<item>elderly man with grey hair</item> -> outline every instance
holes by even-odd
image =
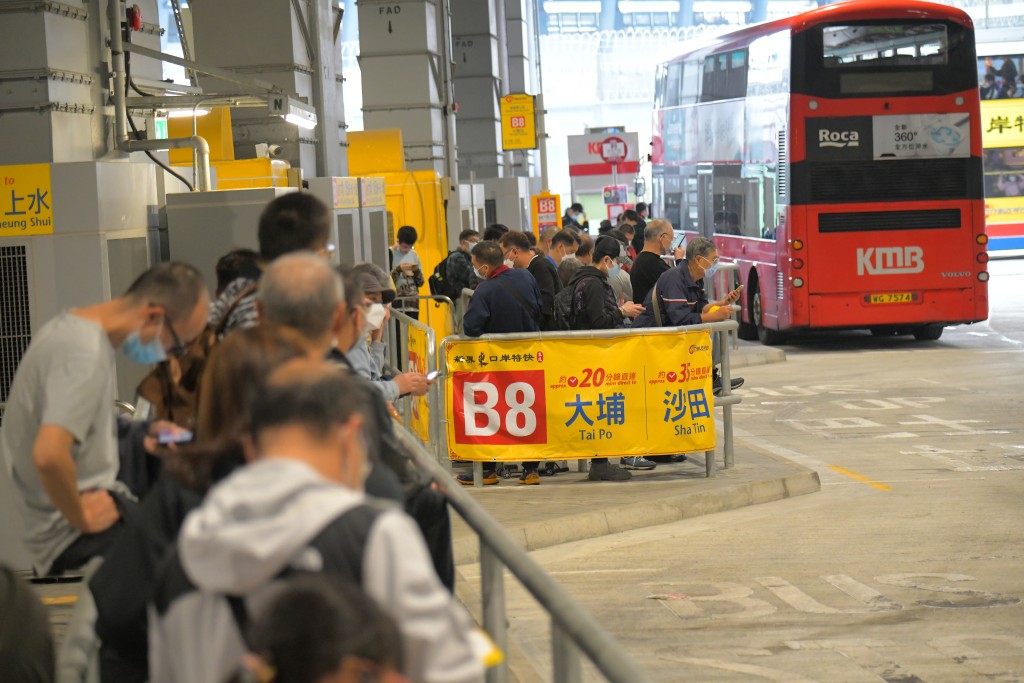
[[[322,359],[333,346],[332,340],[344,317],[344,292],[341,280],[326,259],[312,252],[297,252],[277,258],[268,268],[261,279],[257,305],[263,323],[291,327],[300,333],[311,345],[311,355]]]
[[[309,344],[310,358],[321,359],[327,357],[350,317],[351,312],[347,310],[342,278],[324,258],[312,252],[297,252],[277,258],[262,276],[257,305],[261,322],[265,324],[287,326],[297,331]],[[397,473],[386,462],[382,468],[376,447],[371,454],[372,470],[366,482],[367,494],[404,503],[404,497]],[[371,412],[366,424],[374,424],[375,417]]]
[[[709,302],[704,290],[704,278],[712,276],[717,269],[719,260],[717,248],[710,239],[699,237],[688,242],[685,253],[685,259],[659,277],[655,286],[645,297],[644,310],[634,323],[634,327],[672,327],[724,321],[731,318],[732,312],[731,305],[740,299],[740,286],[718,301]],[[721,390],[721,381],[716,367],[713,373],[713,386],[716,396]],[[743,378],[731,378],[731,388],[736,389],[744,383]],[[713,364],[718,365],[718,350],[713,340]],[[657,302],[651,302],[656,292]]]

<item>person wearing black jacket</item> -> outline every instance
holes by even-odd
[[[475,272],[482,281],[475,291],[463,320],[463,331],[465,335],[472,337],[495,333],[539,332],[542,315],[542,302],[541,293],[533,276],[521,269],[514,269],[504,262],[502,249],[497,242],[485,241],[477,245],[472,254]],[[494,463],[486,463],[484,467],[483,485],[495,485],[500,483]],[[539,479],[535,467],[531,478],[525,469],[520,484],[539,484]],[[473,485],[472,473],[462,473],[456,479],[461,485]],[[531,253],[527,242],[525,253]]]
[[[667,221],[659,219],[651,222],[644,232],[644,246],[642,250],[634,261],[630,274],[634,303],[642,304],[646,296],[654,286],[660,276],[672,266],[662,257],[670,252],[671,244],[674,237],[674,232],[671,224]],[[681,259],[683,255],[683,249],[679,247],[676,251],[676,257]]]
[[[541,331],[550,331],[555,329],[554,314],[554,297],[562,287],[556,268],[547,257],[537,255],[531,250],[525,232],[509,232],[501,239],[501,246],[504,252],[505,264],[517,269],[526,269],[535,279],[541,296],[542,308],[540,327]]]
[[[472,254],[475,273],[482,280],[470,302],[463,320],[463,333],[472,337],[496,333],[539,332],[542,308],[541,295],[536,282],[529,273],[510,268],[503,263],[503,255],[498,243],[485,241],[478,244]]]
[[[620,251],[620,243],[612,236],[600,236],[595,243],[593,254],[593,265],[582,266],[567,286],[572,288],[572,330],[594,330],[622,328],[624,317],[635,318],[643,311],[643,307],[633,302],[618,302],[608,280],[610,274],[618,273],[620,266],[617,261]],[[597,481],[624,481],[631,478],[630,472],[622,467],[608,463],[607,458],[593,458],[588,478]]]

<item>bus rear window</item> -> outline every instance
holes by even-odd
[[[857,22],[827,24],[795,33],[793,39],[791,92],[830,98],[842,98],[940,95],[967,91],[977,87],[976,62],[972,29],[951,21],[923,20],[890,21],[876,19]]]
[[[925,66],[946,64],[949,47],[946,26],[942,24],[885,24],[887,25],[826,26],[822,28],[823,62],[826,68],[855,69],[863,67],[892,66]]]

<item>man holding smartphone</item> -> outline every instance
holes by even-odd
[[[123,451],[120,462],[115,428],[113,371],[116,348],[138,364],[151,364],[182,353],[206,326],[209,296],[200,274],[190,266],[174,262],[161,264],[143,273],[121,298],[64,312],[42,327],[23,356],[12,385],[0,435],[0,454],[13,474],[24,530],[24,541],[38,576],[79,568],[94,556],[103,555],[123,525],[117,524],[134,499],[126,483],[145,466],[142,453]],[[146,438],[148,446],[155,446],[157,423]]]
[[[697,237],[689,242],[685,251],[686,258],[675,267],[667,270],[657,279],[656,286],[645,295],[644,310],[634,323],[633,327],[673,327],[723,321],[731,318],[733,311],[731,306],[739,300],[742,284],[719,301],[709,302],[704,287],[704,278],[712,276],[718,267],[719,258],[716,245],[708,238]],[[712,338],[713,372],[713,384],[715,396],[721,392],[721,380],[718,373],[719,352],[713,334]],[[731,381],[731,390],[743,385],[744,379],[733,377]],[[655,290],[657,295],[657,301],[652,301]]]

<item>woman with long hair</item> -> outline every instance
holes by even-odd
[[[104,563],[89,583],[97,608],[96,632],[103,642],[100,651],[100,670],[103,683],[140,683],[148,679],[146,604],[151,600],[160,567],[173,547],[186,514],[199,505],[210,486],[244,463],[243,437],[247,428],[250,407],[271,371],[286,361],[307,355],[307,348],[301,336],[291,329],[264,326],[232,332],[212,350],[201,384],[195,444],[165,453],[163,473],[134,516],[125,520],[127,526],[106,555]]]

